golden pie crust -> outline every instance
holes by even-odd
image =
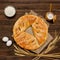
[[[45,43],[47,38],[48,32],[48,27],[46,23],[44,22],[43,18],[33,15],[25,15],[21,17],[16,21],[15,25],[14,23],[13,32],[13,37],[16,43],[21,47],[25,49],[32,50],[38,49],[41,45]],[[26,28],[27,30],[29,26],[30,27],[31,25],[34,35],[28,34],[30,33],[25,32]]]

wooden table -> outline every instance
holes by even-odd
[[[55,30],[59,32],[60,32],[60,0],[0,0],[0,60],[29,60],[27,59],[32,60],[33,57],[27,57],[29,56],[23,57],[16,56],[14,55],[13,46],[9,47],[6,47],[5,43],[3,41],[2,43],[2,38],[3,36],[7,36],[12,40],[14,39],[11,37],[12,33],[12,29],[15,22],[20,16],[24,15],[25,12],[30,12],[28,11],[33,10],[39,14],[43,16],[45,16],[45,14],[48,10],[49,12],[49,4],[52,3],[53,3],[53,10],[52,10],[57,16],[57,22],[56,20],[55,24],[50,24],[49,31],[49,33],[53,36],[54,36],[54,32]],[[10,5],[11,5],[15,7],[17,12],[16,11],[16,15],[12,18],[9,18],[4,15],[4,8],[9,5]],[[60,51],[59,47],[60,48],[60,44],[58,42],[57,44],[58,48],[56,48],[56,49],[50,52],[50,53],[55,52],[56,52]],[[41,58],[41,60],[52,60],[54,59],[46,58]],[[58,60],[60,60],[59,58]]]

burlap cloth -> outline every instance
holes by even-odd
[[[50,34],[51,33],[48,33],[48,37],[45,43],[41,46],[40,47],[39,49],[35,50],[32,51],[36,53],[37,53],[37,54],[41,52],[49,43],[53,38]],[[42,17],[44,21],[45,21],[49,28],[49,23],[41,16],[39,15],[35,12],[31,10],[29,13],[25,13],[25,14],[29,14],[36,15]],[[32,28],[30,27],[25,31],[33,35]]]

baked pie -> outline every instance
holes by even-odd
[[[45,22],[42,17],[37,16],[33,15],[28,15],[30,14],[26,15],[25,15],[19,18],[16,22],[13,27],[13,37],[16,43],[21,47],[25,49],[32,50],[38,49],[39,47],[45,43],[48,35],[48,26]],[[26,31],[26,28],[27,30],[29,26],[30,27],[31,26],[33,31],[33,35],[30,34],[24,31]]]

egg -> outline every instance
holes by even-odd
[[[13,17],[15,15],[16,11],[16,9],[12,6],[7,6],[4,10],[5,15],[8,17]]]
[[[6,36],[2,38],[3,43],[4,42],[6,42],[10,39]]]
[[[49,20],[52,20],[54,16],[55,15],[51,12],[47,12],[46,14],[46,18]]]
[[[7,40],[6,46],[11,46],[12,45],[12,41],[10,39],[8,42]]]
[[[51,20],[52,18],[53,20],[54,15],[51,13],[50,12],[47,16],[47,18]]]
[[[51,12],[47,12],[45,17],[48,22],[53,23],[56,21],[56,15]]]

